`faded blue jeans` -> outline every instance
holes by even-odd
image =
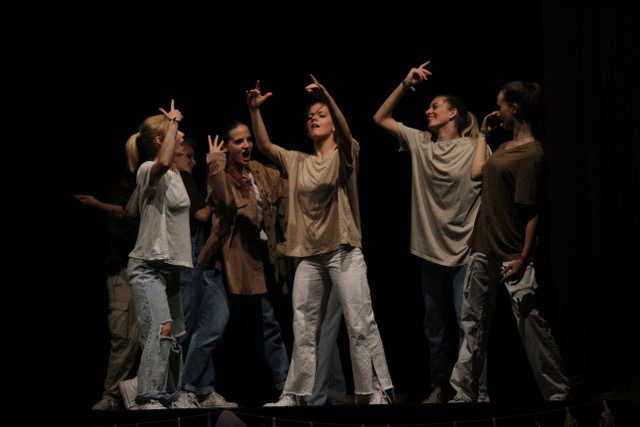
[[[176,393],[180,378],[181,358],[181,349],[176,339],[185,333],[184,319],[180,293],[180,271],[178,267],[159,261],[152,261],[130,258],[128,265],[129,279],[140,332],[140,346],[142,350],[138,371],[138,385],[136,402],[141,404],[153,399],[168,402],[177,399]],[[160,332],[163,324],[168,322],[172,323],[170,336],[162,336]]]
[[[221,340],[227,325],[230,314],[225,284],[221,273],[214,268],[208,268],[196,262],[205,241],[204,227],[198,227],[192,239],[192,253],[194,269],[181,271],[181,297],[184,313],[186,329],[186,334],[181,337],[179,341],[182,347],[184,364],[180,388],[193,392],[200,397],[207,396],[215,391],[215,374],[213,362],[213,355]]]
[[[379,383],[379,387],[388,390],[393,388],[379,331],[374,316],[367,276],[367,268],[361,249],[357,247],[350,247],[303,258],[300,262],[296,270],[292,293],[294,341],[291,364],[283,392],[307,398],[311,395],[314,386],[317,361],[317,351],[322,320],[326,312],[329,292],[334,287],[342,307],[348,335],[356,396],[371,394],[375,389],[374,376]]]
[[[458,266],[444,266],[425,260],[421,258],[421,283],[425,312],[423,328],[426,339],[429,345],[429,360],[432,385],[447,388],[454,365],[458,357],[459,349],[462,344],[464,336],[461,319],[463,300],[464,280],[468,265]],[[479,390],[487,391],[487,363],[485,357],[484,366],[479,381]],[[455,314],[455,323],[451,318]]]

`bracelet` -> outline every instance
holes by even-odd
[[[402,83],[402,85],[408,88],[412,91],[415,91],[415,87],[409,82],[407,80],[403,80]]]
[[[489,132],[481,131],[480,130],[478,135],[483,137],[488,138],[490,134]]]
[[[527,261],[528,257],[521,254],[520,254],[518,258],[518,260],[525,262]]]
[[[180,120],[179,120],[174,117],[169,120],[178,124],[180,123]]]

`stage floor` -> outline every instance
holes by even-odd
[[[439,426],[492,427],[524,426],[537,427],[567,427],[568,417],[576,421],[575,426],[586,427],[599,426],[607,409],[615,421],[615,427],[637,427],[640,404],[636,396],[625,396],[621,395],[601,400],[561,402],[528,401],[524,402],[456,404],[430,404],[397,403],[390,405],[363,405],[287,407],[283,408],[245,407],[229,409],[194,409],[134,411],[120,410],[105,412],[87,410],[42,410],[25,408],[9,417],[14,425],[83,427],[112,426],[129,426],[222,427],[239,426],[256,427],[383,426]]]

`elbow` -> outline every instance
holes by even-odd
[[[483,175],[481,171],[476,171],[472,170],[470,174],[470,179],[473,181],[481,181]]]

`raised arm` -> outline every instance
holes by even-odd
[[[490,133],[497,129],[501,125],[500,116],[498,111],[495,111],[485,116],[480,127],[480,131],[475,150],[470,171],[470,176],[473,181],[479,181],[483,178],[485,164],[488,158],[488,144],[487,139]]]
[[[343,150],[350,163],[351,161],[351,153],[352,135],[346,119],[337,105],[335,101],[324,86],[320,84],[314,76],[310,75],[313,83],[305,87],[306,91],[314,96],[326,105],[332,117],[333,122],[338,138],[338,142]]]
[[[157,158],[154,162],[150,170],[149,184],[154,185],[158,182],[159,178],[167,172],[172,167],[176,149],[178,142],[178,126],[183,117],[182,113],[175,108],[174,100],[172,98],[170,111],[168,112],[162,108],[158,108],[165,116],[168,120],[168,127],[163,141],[162,142]]]
[[[395,138],[397,137],[398,122],[392,116],[393,113],[402,96],[409,90],[414,91],[414,86],[427,79],[432,73],[425,68],[431,61],[427,61],[416,68],[411,68],[405,79],[399,84],[383,103],[373,117],[375,123]]]
[[[257,79],[255,88],[250,90],[246,91],[246,96],[250,114],[253,131],[254,140],[259,150],[273,162],[279,165],[280,164],[276,155],[278,146],[272,143],[270,139],[263,120],[260,109],[265,100],[272,96],[271,91],[263,95],[260,90],[260,81]]]

